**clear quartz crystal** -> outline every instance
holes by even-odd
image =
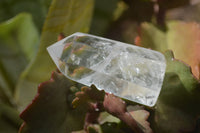
[[[59,69],[64,75],[70,79],[88,86],[90,86],[93,84],[99,89],[123,98],[142,104],[149,106],[154,106],[156,102],[160,92],[162,85],[164,77],[166,65],[165,59],[164,55],[156,51],[151,50],[136,46],[104,38],[82,33],[75,33],[54,44],[47,48],[48,52]]]

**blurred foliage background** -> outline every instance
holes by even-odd
[[[156,109],[151,113],[150,120],[151,125],[154,131],[158,133],[175,133],[181,130],[182,133],[192,128],[191,133],[199,132],[191,127],[195,127],[196,120],[200,110],[199,104],[200,102],[199,96],[200,60],[200,29],[199,25],[200,21],[200,0],[108,0],[29,0],[1,0],[0,3],[0,133],[17,133],[22,122],[18,114],[30,103],[36,94],[38,84],[49,79],[52,71],[56,69],[47,52],[46,47],[56,42],[59,34],[62,33],[67,36],[75,32],[87,32],[96,35],[106,37],[112,39],[153,49],[164,53],[168,49],[172,50],[173,54],[169,51],[165,53],[167,60],[168,67],[166,73],[163,88]],[[173,53],[176,59],[182,60],[185,64],[174,59]],[[68,122],[76,121],[72,117]]]

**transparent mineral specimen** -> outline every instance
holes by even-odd
[[[151,50],[136,46],[127,44],[120,42],[104,38],[82,33],[75,33],[56,43],[47,48],[48,52],[59,69],[64,75],[70,79],[88,86],[90,86],[93,84],[99,89],[126,99],[142,104],[149,106],[154,106],[156,102],[160,92],[162,85],[166,67],[165,58],[162,54],[156,51]]]

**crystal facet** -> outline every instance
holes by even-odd
[[[165,59],[164,55],[156,51],[151,50],[136,46],[104,38],[82,33],[75,33],[54,44],[47,48],[48,51],[57,66],[62,73],[67,77],[75,81],[83,84],[89,86],[93,84],[99,89],[118,96],[135,102],[149,106],[154,106],[156,102],[160,92],[162,85],[166,66]]]

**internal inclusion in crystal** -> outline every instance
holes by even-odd
[[[111,40],[82,33],[76,33],[64,39],[49,47],[48,50],[50,54],[57,66],[64,75],[73,80],[88,86],[91,86],[93,83],[99,90],[104,90],[109,93],[112,93],[117,96],[149,106],[154,106],[156,102],[160,92],[165,72],[166,65],[164,56],[159,52],[135,46],[126,44],[121,42]]]

